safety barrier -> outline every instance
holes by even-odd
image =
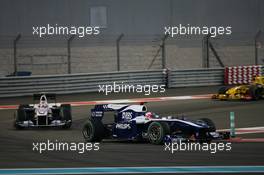
[[[222,68],[210,68],[206,69],[199,69],[179,70],[173,70],[169,72],[169,77],[168,75],[169,81],[169,87],[181,87],[200,86],[220,85],[222,85],[224,81],[224,69]]]
[[[218,85],[223,84],[224,73],[224,69],[218,68],[216,69],[201,69],[179,70],[159,70],[137,71],[130,71],[112,72],[98,73],[62,75],[40,76],[16,77],[8,77],[0,78],[0,97],[11,97],[31,95],[34,93],[39,93],[44,92],[48,93],[67,94],[89,92],[95,92],[99,90],[99,85],[113,85],[113,81],[118,84],[141,85],[158,85],[165,84],[168,88],[173,87],[203,86]]]
[[[264,66],[260,65],[253,65],[251,66],[238,66],[226,67],[225,70],[225,84],[227,85],[244,84],[248,84],[251,82],[252,82],[253,77],[263,75],[264,71]]]
[[[10,77],[0,78],[0,97],[4,97],[21,96],[31,95],[34,93],[47,92],[61,94],[66,94],[88,92],[95,92],[99,90],[99,85],[104,85],[113,84],[114,81],[119,84],[123,83],[132,85],[133,84],[150,84],[148,85],[156,84],[158,85],[165,84],[165,75],[163,71],[159,70],[153,70],[149,71],[130,71],[97,73],[81,74],[62,75],[42,76],[16,77]]]

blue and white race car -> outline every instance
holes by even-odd
[[[230,134],[226,132],[222,133],[216,132],[216,128],[214,123],[210,119],[206,118],[199,119],[195,121],[188,120],[184,117],[180,118],[169,116],[165,117],[161,117],[151,112],[148,112],[146,106],[142,104],[139,105],[135,104],[128,105],[126,104],[106,104],[104,105],[96,105],[91,111],[91,117],[85,124],[82,131],[84,137],[87,142],[99,142],[103,139],[107,139],[109,138],[123,140],[127,140],[148,141],[153,144],[161,144],[165,142],[184,141],[188,141],[209,142],[216,139],[228,139]],[[111,123],[105,123],[103,119],[106,112],[112,112],[113,120]]]

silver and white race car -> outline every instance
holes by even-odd
[[[71,106],[70,104],[64,104],[56,103],[56,96],[55,94],[34,94],[33,97],[33,101],[38,100],[39,100],[39,103],[35,104],[31,104],[21,105],[20,104],[15,114],[15,120],[14,125],[16,129],[21,129],[31,127],[47,127],[45,126],[61,127],[66,129],[70,128],[72,123]],[[55,102],[52,103],[48,103],[48,99],[50,100],[54,100]]]

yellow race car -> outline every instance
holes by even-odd
[[[230,87],[221,87],[218,92],[218,94],[214,94],[212,97],[212,99],[226,100],[232,99],[247,100],[258,100],[264,97],[264,76],[256,76],[258,77],[254,77],[252,83],[248,85],[242,85]]]

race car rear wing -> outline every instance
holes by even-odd
[[[109,111],[117,111],[122,110],[122,109],[127,107],[129,105],[127,104],[98,104],[100,105],[95,105],[94,109],[98,111],[108,112]]]
[[[106,112],[111,111],[115,111],[119,112],[124,110],[128,110],[130,109],[136,112],[146,112],[147,110],[146,106],[141,104],[140,105],[120,104],[101,104],[99,105],[95,105],[94,110]]]

